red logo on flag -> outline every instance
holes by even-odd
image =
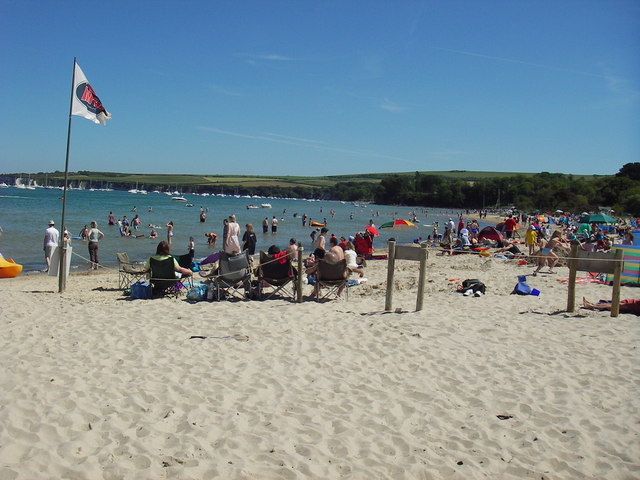
[[[92,113],[97,115],[102,112],[106,112],[100,100],[89,83],[80,83],[76,89],[76,96],[79,101]]]

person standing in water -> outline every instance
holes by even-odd
[[[174,226],[173,221],[169,221],[166,225],[167,229],[167,242],[169,246],[171,246],[172,240],[172,238],[174,234],[173,229],[174,231]]]
[[[45,271],[46,272],[49,270],[51,257],[54,250],[58,245],[59,239],[59,232],[54,226],[54,220],[49,220],[48,227],[45,231],[44,240],[44,245],[45,259],[47,267]]]
[[[229,219],[226,231],[226,235],[224,237],[224,251],[228,254],[234,255],[240,253],[241,249],[239,241],[240,228],[236,220],[235,215],[229,215]]]
[[[97,227],[97,222],[92,220],[91,224],[91,228],[88,233],[88,246],[89,254],[91,262],[90,270],[98,270],[99,263],[98,260],[98,247],[99,241],[104,235]]]
[[[243,251],[247,250],[249,255],[252,256],[255,254],[255,250],[257,242],[257,239],[255,234],[253,225],[249,223],[245,225],[246,229],[242,238],[243,243],[242,244],[242,249]]]

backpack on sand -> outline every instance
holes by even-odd
[[[484,295],[486,290],[486,286],[482,282],[477,279],[467,279],[462,282],[460,291],[465,292],[470,289],[474,292],[472,293],[480,292]]]

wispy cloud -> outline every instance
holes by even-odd
[[[291,61],[295,59],[281,55],[273,54],[268,54],[266,55],[262,55],[258,56],[258,58],[263,60],[278,61]]]
[[[401,106],[390,100],[386,98],[385,98],[380,105],[380,108],[391,112],[401,112],[406,110],[406,107]]]
[[[362,151],[330,146],[324,142],[313,140],[308,140],[297,137],[270,133],[265,133],[261,135],[255,135],[237,132],[228,131],[213,127],[197,126],[199,130],[230,136],[248,139],[252,140],[296,146],[311,149],[336,152],[356,156],[386,159],[404,162],[413,164],[416,162],[399,157],[376,153],[377,152]]]
[[[369,103],[381,109],[392,112],[401,112],[406,111],[408,107],[400,105],[386,97],[382,99],[378,97],[368,96],[364,96],[358,93],[355,93],[351,91],[344,91],[343,94]]]
[[[472,52],[454,49],[438,47],[430,47],[432,49],[468,56],[503,62],[523,65],[533,67],[571,73],[588,76],[601,78],[605,78],[605,76],[601,74],[572,69],[550,65],[524,61],[516,59],[488,55]]]
[[[281,138],[293,141],[306,143],[321,144],[326,144],[326,142],[322,141],[307,139],[296,137],[287,136],[269,132],[265,132],[265,136],[266,135],[273,137]]]
[[[260,61],[285,62],[294,61],[297,59],[283,55],[277,54],[256,54],[240,53],[237,55],[246,58],[251,59],[249,60]]]
[[[623,104],[627,104],[632,103],[640,99],[640,92],[632,86],[628,79],[614,74],[609,68],[601,65],[600,67],[603,73],[603,77],[610,92],[618,96]]]

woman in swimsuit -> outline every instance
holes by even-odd
[[[166,225],[167,229],[167,242],[170,247],[172,243],[173,231],[174,226],[173,221],[169,221]]]

